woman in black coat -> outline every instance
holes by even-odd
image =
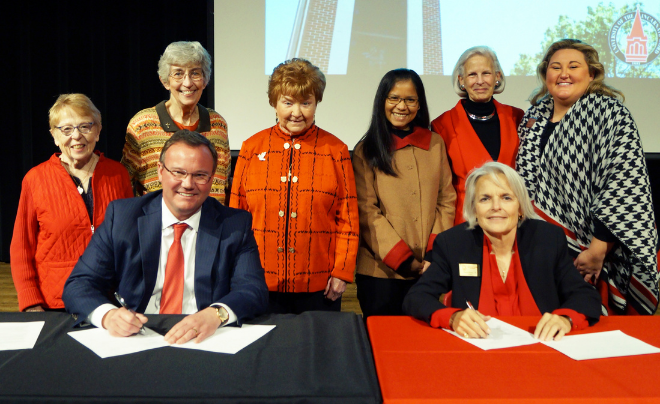
[[[491,315],[543,315],[535,330],[535,337],[544,340],[559,339],[573,329],[581,329],[598,322],[601,310],[599,296],[594,287],[584,281],[568,256],[565,236],[559,228],[536,218],[523,181],[515,171],[504,164],[491,162],[473,171],[466,182],[466,196],[464,209],[465,223],[439,234],[434,242],[431,266],[409,292],[404,301],[404,312],[427,322],[432,326],[452,329],[466,338],[485,338],[490,330],[486,323]],[[452,291],[452,308],[448,308],[439,301],[440,294]]]

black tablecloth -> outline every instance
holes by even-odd
[[[263,337],[234,355],[165,347],[127,355],[103,359],[67,335],[73,324],[71,317],[63,313],[0,313],[0,322],[47,321],[35,346],[32,350],[0,351],[0,402],[65,402],[196,403],[255,402],[274,403],[380,403],[380,394],[370,347],[361,317],[351,313],[310,312],[299,315],[278,315],[264,316],[249,322],[253,324],[273,324],[278,326]],[[175,324],[182,316],[149,316],[149,328],[163,333]]]

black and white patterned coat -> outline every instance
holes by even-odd
[[[619,240],[606,258],[601,276],[609,285],[609,307],[615,314],[624,314],[629,304],[639,314],[653,314],[658,306],[657,234],[647,168],[637,127],[628,109],[614,98],[597,94],[584,95],[574,104],[553,131],[544,150],[540,150],[540,138],[553,112],[553,99],[549,97],[527,111],[519,127],[520,145],[516,168],[524,179],[534,203],[542,218],[556,222],[565,229],[570,248],[577,252],[589,247],[594,229],[594,218],[598,218]]]

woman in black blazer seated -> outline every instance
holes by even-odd
[[[406,296],[403,306],[405,313],[427,322],[432,326],[452,329],[466,338],[485,338],[490,331],[486,322],[491,316],[534,315],[541,317],[533,336],[541,340],[558,340],[571,330],[582,329],[597,322],[601,311],[599,295],[593,286],[585,282],[567,253],[566,237],[559,227],[537,219],[523,181],[513,169],[501,163],[489,162],[471,172],[466,182],[466,195],[463,212],[466,222],[438,235],[433,245],[432,264]],[[439,300],[440,295],[452,290],[452,308],[445,307]],[[468,308],[469,301],[475,309]]]

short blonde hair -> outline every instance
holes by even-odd
[[[584,56],[589,68],[589,73],[594,77],[585,91],[585,95],[594,93],[616,98],[620,98],[623,102],[625,98],[622,92],[604,83],[605,75],[605,71],[604,67],[600,61],[598,53],[592,46],[575,39],[563,39],[552,44],[548,49],[543,59],[537,68],[537,76],[540,81],[540,87],[533,92],[530,98],[530,104],[535,105],[550,95],[546,82],[546,76],[549,62],[552,57],[557,51],[567,49],[572,49],[580,51]]]
[[[93,119],[95,124],[101,125],[101,113],[93,103],[86,95],[78,93],[71,94],[63,94],[59,96],[49,111],[49,126],[52,131],[60,121],[65,108],[70,108],[75,111],[78,115],[85,116],[91,116]]]
[[[186,41],[172,42],[165,50],[158,63],[158,74],[162,82],[167,83],[172,65],[187,67],[200,66],[203,72],[205,87],[211,79],[211,67],[212,63],[210,55],[206,50],[199,42],[195,41],[190,42]]]
[[[509,188],[513,191],[522,211],[522,218],[517,225],[519,226],[527,219],[534,219],[539,217],[535,212],[527,191],[524,181],[520,175],[510,167],[502,163],[496,162],[488,162],[480,167],[473,169],[470,173],[466,181],[465,188],[465,197],[463,211],[463,217],[468,223],[468,228],[473,229],[477,225],[476,210],[476,185],[479,179],[485,176],[489,176],[498,186],[503,187],[505,186],[498,177],[499,174],[503,174],[507,180]]]
[[[490,48],[486,46],[476,46],[466,50],[459,58],[454,68],[452,75],[452,80],[454,91],[462,98],[467,98],[468,94],[466,90],[461,88],[458,78],[459,76],[464,77],[465,72],[464,69],[465,63],[472,57],[478,55],[483,56],[491,60],[495,75],[500,74],[500,85],[495,86],[493,93],[495,94],[499,94],[503,92],[506,84],[506,80],[503,70],[495,52]]]
[[[320,69],[305,59],[293,58],[278,65],[273,71],[268,84],[268,91],[269,103],[272,107],[276,107],[278,99],[282,95],[298,98],[305,98],[314,95],[316,103],[321,102],[326,84],[326,80],[324,75]]]

